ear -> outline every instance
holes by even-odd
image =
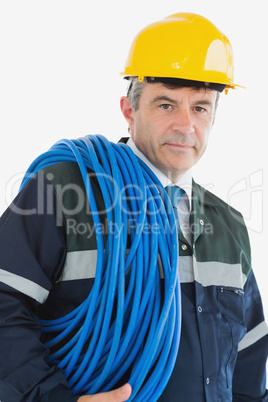
[[[134,124],[133,111],[128,97],[127,96],[123,96],[120,100],[120,104],[121,110],[128,124],[130,132],[133,132]]]

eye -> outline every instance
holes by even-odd
[[[172,105],[168,104],[161,104],[160,107],[161,109],[168,110],[172,108]]]
[[[194,110],[200,113],[205,112],[206,112],[206,109],[200,106],[196,106],[195,108],[194,106]]]

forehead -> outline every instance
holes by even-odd
[[[205,100],[209,102],[213,105],[215,103],[217,95],[217,91],[203,88],[187,87],[168,87],[160,83],[145,83],[141,96],[141,101],[146,102],[154,102],[155,99],[161,99],[161,96],[165,97],[166,96],[176,102],[180,103],[186,100],[190,102],[196,102],[199,100]]]

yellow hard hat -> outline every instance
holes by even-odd
[[[125,71],[121,73],[126,78],[130,76],[138,76],[140,81],[143,81],[144,77],[161,77],[176,78],[207,83],[223,84],[228,88],[241,87],[233,82],[233,58],[232,49],[229,40],[207,19],[199,15],[191,13],[176,13],[158,22],[153,23],[142,30],[136,37],[132,43],[125,67]]]

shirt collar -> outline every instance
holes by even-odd
[[[188,170],[176,183],[172,183],[170,179],[160,170],[153,165],[146,157],[136,146],[132,139],[133,138],[129,138],[127,142],[127,144],[131,149],[134,153],[137,156],[150,168],[157,177],[163,186],[164,187],[171,185],[177,186],[183,189],[187,195],[189,200],[190,208],[191,208],[192,185],[192,175],[191,170]]]

